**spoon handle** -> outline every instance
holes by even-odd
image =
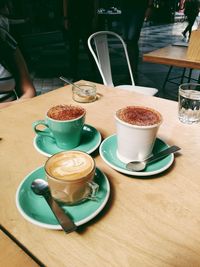
[[[62,76],[58,77],[63,81],[76,87],[76,88],[80,89],[80,87],[75,84],[76,83],[71,82],[66,78]]]
[[[61,226],[66,233],[69,233],[76,230],[77,228],[77,227],[71,219],[57,203],[52,197],[50,193],[51,192],[48,192],[43,195],[48,204],[59,222]]]
[[[180,147],[174,145],[170,147],[169,147],[166,149],[165,149],[162,151],[152,156],[145,160],[149,163],[155,161],[164,157],[181,149],[180,148]]]

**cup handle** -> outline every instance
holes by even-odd
[[[53,134],[51,133],[48,125],[45,121],[46,120],[37,120],[39,121],[35,121],[33,124],[33,130],[34,130],[36,134],[44,136],[48,136],[52,138],[53,138]],[[37,127],[38,125],[42,125],[46,127],[45,130],[41,130],[37,129]]]
[[[87,198],[87,199],[96,200],[97,200],[97,199],[96,195],[99,189],[99,185],[93,181],[89,182],[88,181],[88,185],[91,189],[91,192]]]

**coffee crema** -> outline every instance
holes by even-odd
[[[62,121],[67,120],[71,120],[76,119],[80,117],[84,114],[86,113],[85,109],[79,106],[67,105],[58,105],[49,109],[48,113],[47,111],[47,116],[55,120],[60,120]]]
[[[116,114],[119,119],[129,124],[140,126],[149,126],[153,125],[158,124],[162,121],[162,117],[160,113],[157,111],[153,109],[147,107],[139,106],[128,106],[119,110],[118,110]]]
[[[55,153],[52,157],[47,160],[45,167],[46,171],[48,175],[56,179],[64,181],[75,181],[81,179],[90,175],[94,171],[95,165],[94,161],[92,157],[86,153],[79,151],[66,151],[56,154]]]

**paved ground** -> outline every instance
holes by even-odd
[[[26,38],[26,45],[29,62],[29,66],[35,87],[38,95],[55,89],[63,85],[63,82],[57,78],[61,75],[65,76],[69,78],[69,68],[68,64],[69,52],[68,45],[64,43],[61,31],[47,34],[40,34],[33,39]],[[178,41],[182,40],[182,36],[181,33],[185,27],[186,22],[179,22],[171,24],[154,26],[143,25],[140,41],[140,49],[139,80],[139,85],[150,86],[157,88],[160,92],[169,67],[167,66],[142,62],[142,54],[160,48]],[[81,45],[80,51],[79,72],[79,77],[76,79],[83,79],[102,83],[101,78],[97,70],[92,72],[91,73],[87,57]],[[126,75],[126,71],[124,67],[122,59],[116,59],[116,66],[114,76],[118,81],[122,80]],[[177,85],[167,84],[165,98],[177,100],[177,91],[178,87]],[[174,68],[174,75],[181,74],[182,69],[178,68]],[[195,70],[193,74],[195,78],[200,74]],[[117,44],[116,43],[112,45],[117,48]]]

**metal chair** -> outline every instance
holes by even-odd
[[[123,52],[124,52],[129,72],[131,81],[131,85],[120,85],[115,87],[115,88],[119,88],[140,93],[147,95],[155,95],[158,91],[157,89],[149,87],[137,86],[136,86],[134,81],[129,58],[125,42],[123,40],[119,35],[113,32],[109,31],[98,31],[100,32],[93,33],[88,39],[88,46],[90,51],[94,58],[103,81],[103,84],[109,86],[114,87],[112,76],[111,68],[110,53],[110,48],[108,40],[108,36],[117,38],[120,42],[123,48]],[[96,51],[92,48],[95,47]],[[94,42],[94,47],[93,45]]]

